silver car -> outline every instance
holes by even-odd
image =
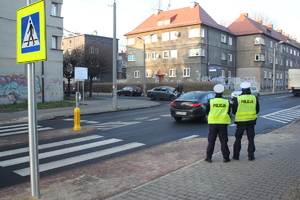
[[[231,99],[233,100],[242,93],[242,88],[240,87],[238,88],[234,91],[231,93]],[[251,94],[257,96],[255,97],[259,98],[259,90],[254,86],[250,86]]]

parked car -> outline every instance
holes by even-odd
[[[74,86],[72,85],[69,86],[70,88],[70,93],[75,94],[76,92],[76,90]],[[67,94],[68,93],[68,85],[65,85],[64,89],[64,93]]]
[[[158,99],[162,100],[167,99],[165,100],[170,100],[177,94],[173,93],[173,92],[175,88],[167,86],[159,86],[157,87],[156,87],[147,91],[147,97],[151,98],[151,100],[155,100]]]
[[[127,86],[119,90],[117,90],[117,95],[119,96],[123,95],[128,96],[141,96],[143,92],[142,91],[139,87],[131,86]]]
[[[171,109],[170,107],[171,116],[177,121],[181,121],[183,117],[184,118],[191,118],[198,119],[203,122],[207,122],[206,107],[207,104],[209,99],[211,99],[215,97],[215,95],[213,91],[193,91],[184,94],[172,102],[171,103]]]
[[[240,87],[238,88],[234,91],[231,93],[231,99],[233,100],[242,93],[242,88]],[[259,90],[254,86],[250,86],[251,94],[255,95],[258,99],[259,97]]]

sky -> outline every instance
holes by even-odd
[[[157,0],[63,0],[62,15],[64,19],[64,32],[65,36],[70,33],[75,32],[85,34],[91,34],[95,29],[99,36],[113,37],[113,19],[114,15],[113,10],[113,4],[116,3],[116,36],[119,40],[119,50],[125,50],[126,42],[124,34],[130,32],[152,15],[154,11]],[[300,0],[253,0],[249,1],[239,0],[198,0],[199,5],[219,24],[223,21],[232,22],[238,18],[241,13],[250,13],[258,12],[264,14],[276,22],[276,29],[279,29],[300,41],[300,25],[298,20],[300,19],[299,12],[300,4]],[[162,10],[167,10],[170,1],[170,10],[179,8],[188,7],[191,0],[163,0],[163,5]]]

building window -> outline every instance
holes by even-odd
[[[56,3],[52,3],[51,11],[51,15],[54,16],[58,16],[58,4]]]
[[[162,41],[168,41],[169,39],[169,32],[164,32],[166,33],[162,33]]]
[[[135,43],[135,38],[128,38],[127,41],[127,45],[134,45]]]
[[[57,36],[52,36],[52,39],[51,46],[52,44],[51,48],[53,49],[57,49]]]
[[[150,70],[146,70],[146,77],[151,77],[152,75],[152,71]]]
[[[263,54],[255,54],[255,61],[265,61],[265,55]]]
[[[264,38],[258,37],[256,37],[255,40],[255,44],[260,44],[265,45],[265,42]]]
[[[169,77],[176,77],[176,69],[170,69],[169,72]]]
[[[290,65],[289,64],[289,61],[287,59],[286,61],[286,66]]]
[[[145,40],[144,38],[145,43],[151,43],[151,37],[147,36],[146,35]]]
[[[170,32],[170,40],[176,40],[179,32],[177,31],[174,31]]]
[[[223,74],[220,76],[225,77],[226,76],[225,71],[226,70],[222,70],[221,73]]]
[[[290,62],[290,67],[293,67],[293,63],[291,59]]]
[[[150,59],[150,54],[151,53],[147,52],[145,54],[145,59],[148,60]]]
[[[293,49],[290,49],[290,54],[293,54]]]
[[[273,48],[273,41],[270,41],[270,47]]]
[[[269,79],[273,78],[272,77],[272,73],[270,71],[269,73]]]
[[[205,36],[205,29],[201,28],[200,31],[200,35],[203,39]]]
[[[89,53],[92,54],[94,54],[95,50],[94,52],[94,47],[90,47],[89,49]]]
[[[232,54],[228,54],[228,61],[232,61]]]
[[[283,79],[283,75],[284,74],[280,73],[280,79]]]
[[[221,55],[221,60],[226,60],[226,55],[227,54],[223,53]]]
[[[190,57],[195,56],[200,56],[200,49],[189,49],[189,55]]]
[[[264,71],[264,77],[262,77],[266,79],[267,77],[267,73],[268,72]]]
[[[151,58],[154,59],[158,58],[159,56],[160,55],[155,52],[152,52],[151,54]]]
[[[129,55],[128,56],[128,61],[135,61],[135,55],[131,55],[133,54]]]
[[[228,78],[231,78],[231,71],[228,71]]]
[[[153,42],[157,42],[158,41],[157,36],[157,34],[155,34],[151,36],[152,43]]]
[[[139,70],[135,70],[134,73],[134,78],[139,78],[140,76],[140,71]]]
[[[221,41],[222,43],[226,43],[226,36],[221,34]]]
[[[190,77],[190,68],[184,68],[183,73],[183,77]]]
[[[231,45],[232,45],[232,38],[230,37],[228,37],[228,44]]]
[[[169,51],[163,51],[163,58],[169,58]]]
[[[177,50],[171,50],[170,53],[170,57],[173,58],[177,58]]]
[[[283,59],[280,59],[280,65],[283,65]]]
[[[188,33],[188,36],[189,38],[200,37],[200,29],[198,28],[196,29],[190,29]]]

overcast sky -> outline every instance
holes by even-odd
[[[64,28],[71,32],[77,32],[86,34],[90,34],[95,30],[97,30],[99,36],[113,37],[113,3],[116,2],[117,29],[116,30],[118,40],[119,38],[119,49],[125,46],[125,39],[124,34],[131,31],[135,28],[151,15],[153,14],[154,4],[157,0],[63,0],[62,17],[64,17]],[[283,30],[283,32],[290,35],[300,41],[300,33],[299,16],[300,0],[253,0],[249,1],[237,0],[199,0],[197,1],[200,5],[216,22],[227,21],[233,22],[242,13],[248,13],[250,14],[256,12],[264,13],[273,20],[277,22],[277,28]],[[169,2],[171,6],[170,9],[175,9],[189,6],[190,0],[164,0],[163,7],[165,11]]]

